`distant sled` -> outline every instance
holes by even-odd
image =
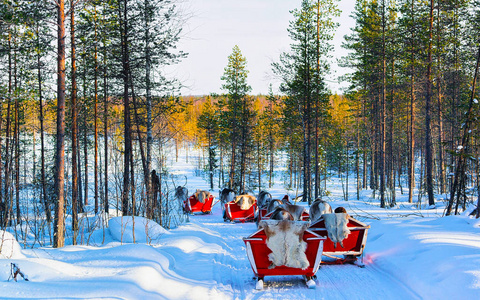
[[[184,212],[189,214],[200,213],[206,214],[211,213],[214,199],[214,196],[210,194],[208,198],[205,199],[205,203],[200,202],[194,195],[191,196],[184,201]]]
[[[269,255],[273,252],[267,245],[267,235],[265,229],[261,228],[250,236],[243,238],[246,245],[246,249],[247,255],[256,279],[256,289],[263,289],[265,275],[266,276],[299,275],[304,277],[306,284],[309,288],[315,288],[316,284],[313,278],[318,270],[322,259],[323,244],[326,238],[315,233],[307,228],[304,232],[302,238],[306,245],[305,254],[308,261],[308,266],[304,269],[285,266],[286,265],[278,266],[273,265]],[[298,221],[285,221],[267,220],[266,222],[277,224],[280,222],[292,222],[292,224],[306,224],[306,222]]]
[[[256,203],[255,203],[247,210],[242,210],[238,204],[233,201],[224,204],[224,221],[237,222],[245,223],[246,222],[253,222],[258,214],[258,208]]]
[[[309,229],[319,235],[326,238],[323,247],[323,255],[330,259],[322,260],[322,264],[334,264],[353,263],[357,262],[357,259],[362,256],[366,244],[368,229],[371,227],[351,217],[348,218],[347,226],[351,233],[343,241],[343,248],[338,242],[336,246],[328,236],[327,230],[325,224],[324,218],[322,217],[318,220],[310,225]]]

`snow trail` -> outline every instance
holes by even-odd
[[[193,278],[202,273],[202,281],[211,283],[209,295],[198,295],[198,299],[210,298],[217,291],[221,291],[225,295],[230,295],[232,299],[373,299],[421,299],[418,295],[396,276],[388,273],[374,263],[368,263],[364,269],[354,265],[323,265],[317,273],[316,289],[312,290],[306,287],[304,279],[300,276],[266,276],[264,290],[260,291],[255,290],[254,275],[247,258],[243,238],[256,231],[255,223],[226,223],[222,220],[220,207],[215,206],[211,215],[195,215],[190,218],[191,224],[187,225],[190,229],[207,233],[205,243],[217,242],[220,247],[215,253],[200,256],[196,255],[191,258],[185,266],[186,269],[192,268],[192,271],[183,271],[180,275]],[[168,252],[163,245],[159,250]],[[191,233],[192,237],[199,236],[198,233]],[[174,229],[171,236],[178,234]],[[185,233],[186,228],[178,229]],[[176,252],[177,259],[181,256]],[[198,251],[205,246],[199,246]],[[208,272],[212,272],[209,277]]]

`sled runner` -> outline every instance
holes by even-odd
[[[243,238],[246,245],[246,253],[257,281],[255,289],[263,289],[263,281],[265,276],[299,275],[304,277],[309,288],[315,288],[315,282],[313,278],[320,266],[323,248],[323,243],[326,238],[319,235],[313,232],[307,228],[308,223],[300,221],[287,221],[267,220],[260,222],[259,230],[247,237]],[[278,248],[283,249],[288,249],[279,256],[294,256],[284,253],[299,253],[278,242],[274,248],[269,242],[272,243],[274,237],[279,237],[281,242],[286,240],[295,241],[300,244],[299,237],[302,237],[304,247],[306,242],[306,248],[298,248],[302,250],[301,257],[304,268],[281,265],[276,265],[274,262],[278,263],[273,252]],[[291,231],[283,232],[284,235],[290,235],[290,238],[282,236],[281,232],[268,237],[268,233],[272,232],[271,228],[276,226],[280,228],[286,227],[279,224],[282,222],[289,222],[294,229]],[[299,225],[305,230],[300,233],[295,231]]]
[[[329,238],[325,223],[324,217],[321,217],[319,220],[310,225],[309,229],[319,235],[326,238],[323,248],[323,255],[331,259],[329,260],[323,260],[321,264],[334,264],[355,263],[357,260],[363,253],[364,248],[366,244],[367,235],[370,225],[367,225],[351,217],[348,218],[347,228],[351,231],[343,241],[343,248],[339,242],[335,246],[333,241]]]
[[[248,222],[253,222],[258,213],[258,208],[256,203],[255,203],[247,210],[242,210],[238,204],[233,201],[224,204],[224,220],[226,221],[235,222],[239,222],[243,223]]]
[[[214,196],[212,195],[205,199],[205,203],[200,202],[195,196],[194,194],[184,201],[184,209],[185,213],[187,213],[192,214],[201,212],[202,213],[206,214],[211,212],[213,204]]]

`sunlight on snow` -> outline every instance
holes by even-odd
[[[412,236],[414,239],[421,240],[421,243],[429,243],[446,244],[462,246],[467,246],[476,248],[480,248],[480,236],[474,234],[455,232],[431,232],[427,233],[423,233],[415,234]]]

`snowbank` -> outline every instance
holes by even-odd
[[[26,257],[22,254],[22,252],[21,247],[12,234],[8,232],[4,231],[0,231],[0,259],[22,259]]]
[[[119,241],[123,243],[141,243],[156,244],[164,234],[168,234],[168,231],[152,220],[141,217],[132,218],[131,216],[125,216],[121,217],[116,217],[109,220],[109,230],[113,240]]]
[[[373,221],[367,243],[365,261],[367,267],[377,268],[409,287],[420,299],[473,299],[480,289],[480,272],[478,268],[480,244],[480,237],[478,233],[477,220],[464,216],[452,216],[440,218],[417,218],[408,220]],[[463,287],[461,293],[458,289],[459,285]]]

